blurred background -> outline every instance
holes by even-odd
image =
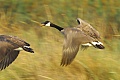
[[[24,51],[21,51],[21,52],[16,60],[8,67],[4,70],[0,72],[0,80],[120,80],[120,1],[118,0],[0,0],[0,32],[1,34],[12,35],[17,36],[26,41],[30,43],[35,52],[35,54],[31,54]],[[76,18],[79,18],[78,17],[84,20],[89,23],[100,32],[101,38],[101,40],[104,44],[106,48],[103,50],[99,50],[92,47],[91,47],[84,51],[79,51],[76,57],[72,63],[72,64],[66,67],[61,67],[60,64],[61,59],[62,55],[62,49],[64,37],[59,31],[53,28],[46,27],[42,27],[42,28],[36,23],[32,21],[41,22],[43,22],[47,20],[51,20],[50,21],[63,27],[68,27],[77,25]]]

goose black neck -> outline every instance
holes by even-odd
[[[50,27],[53,27],[59,30],[60,31],[64,29],[64,28],[61,27],[57,25],[52,23],[51,25],[50,23]]]

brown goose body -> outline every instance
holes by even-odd
[[[63,53],[61,63],[62,66],[66,65],[67,66],[68,65],[73,61],[79,50],[79,46],[83,44],[87,44],[86,43],[97,41],[95,39],[87,35],[78,29],[76,28],[65,28],[64,30],[65,40],[64,38],[63,49]]]
[[[40,25],[46,26],[53,27],[57,29],[64,34],[65,39],[64,40],[63,49],[63,53],[61,63],[62,66],[66,66],[68,65],[73,61],[75,57],[78,52],[79,48],[79,46],[84,44],[88,43],[90,44],[86,46],[92,45],[96,48],[100,49],[104,49],[104,47],[102,43],[95,39],[97,38],[93,37],[87,33],[85,32],[79,27],[80,25],[77,26],[72,28],[63,28],[57,25],[52,23],[49,21],[45,21],[45,22]]]
[[[28,52],[34,53],[33,49],[29,47],[30,45],[30,44],[26,42],[23,40],[22,40],[19,38],[15,36],[1,35],[0,36],[0,70],[4,69],[8,66],[16,59],[18,55],[21,50],[24,50]]]

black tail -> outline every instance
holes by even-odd
[[[102,45],[104,44],[98,41],[96,42],[91,42],[92,45],[96,48],[100,49],[104,49],[105,47]]]
[[[96,44],[96,47],[100,49],[104,49],[105,47],[101,44],[97,45],[99,44]]]
[[[23,49],[28,52],[34,53],[33,49],[28,46],[23,46]]]

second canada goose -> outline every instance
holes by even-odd
[[[78,27],[68,28],[63,28],[57,25],[50,22],[50,21],[46,21],[40,24],[43,26],[49,26],[55,28],[64,34],[65,38],[63,48],[63,53],[61,62],[61,66],[66,66],[70,64],[72,62],[76,55],[79,49],[79,47],[80,45],[88,43],[92,45],[96,48],[100,49],[104,49],[104,48],[103,44],[94,38],[89,35],[85,33],[80,29],[76,28]]]
[[[33,49],[29,47],[30,45],[30,44],[26,42],[23,40],[22,40],[15,36],[4,35],[0,35],[0,70],[2,70],[6,68],[8,66],[16,59],[18,55],[21,50],[24,50],[31,53],[34,53]]]

